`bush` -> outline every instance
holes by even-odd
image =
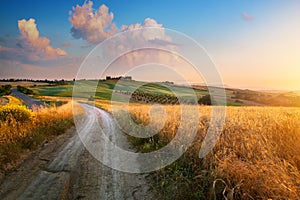
[[[204,96],[198,100],[199,105],[200,104],[207,105],[212,105],[211,95],[210,97],[210,95],[206,95]]]
[[[2,85],[4,86],[0,86],[0,96],[8,95],[11,94],[11,85]]]
[[[0,107],[0,171],[10,169],[14,167],[14,162],[25,152],[35,149],[46,140],[50,139],[57,135],[64,133],[66,129],[67,129],[73,125],[72,103],[68,103],[60,107],[52,107],[40,109],[38,112],[33,112],[22,106],[6,106]]]
[[[33,95],[35,93],[33,91],[25,87],[18,85],[17,88],[18,91],[28,95],[29,93],[29,95]]]
[[[23,122],[27,120],[31,117],[32,114],[33,113],[24,106],[16,105],[7,105],[0,108],[0,121],[5,121],[10,119],[10,117],[14,118],[17,121]]]

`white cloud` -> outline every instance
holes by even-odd
[[[50,41],[48,38],[39,36],[39,32],[36,26],[35,20],[31,18],[27,21],[24,19],[18,21],[18,26],[21,36],[20,42],[21,41],[23,43],[24,47],[28,53],[28,56],[29,60],[39,60],[56,59],[63,56],[66,56],[67,54],[65,51],[59,48],[54,48],[50,45]]]
[[[81,38],[88,41],[90,43],[98,43],[111,36],[115,34],[117,30],[116,26],[112,22],[114,15],[111,11],[109,14],[109,10],[107,6],[103,5],[95,12],[94,12],[92,7],[94,2],[90,1],[82,6],[77,5],[70,13],[71,16],[69,20],[72,25],[71,32],[74,38],[79,39]]]
[[[23,19],[18,21],[18,26],[21,36],[21,37],[16,39],[17,42],[16,46],[10,47],[0,46],[0,59],[14,60],[27,63],[28,62],[44,61],[51,60],[55,60],[66,56],[67,54],[65,51],[59,48],[53,48],[50,44],[50,40],[45,37],[40,37],[36,24],[34,19],[27,20]]]

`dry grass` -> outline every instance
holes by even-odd
[[[195,199],[202,199],[213,198],[215,193],[216,198],[239,199],[300,199],[300,108],[260,107],[227,107],[226,122],[221,136],[217,144],[211,153],[204,159],[199,159],[198,154],[209,123],[211,107],[200,106],[201,118],[198,129],[198,134],[196,140],[186,153],[176,162],[162,170],[155,173],[154,177],[155,181],[155,185],[160,191],[164,199],[180,199],[184,198]],[[147,144],[156,141],[157,145],[152,145],[152,150],[161,146],[160,140],[166,140],[170,141],[176,133],[180,121],[180,107],[176,105],[172,106],[163,106],[167,114],[167,119],[164,128],[160,131],[158,140],[145,140],[134,143],[142,150],[146,147],[149,148]],[[139,123],[148,124],[150,121],[149,115],[150,105],[144,105],[142,106],[133,106],[129,109],[133,119]],[[152,123],[159,123],[161,117],[156,117]],[[187,137],[190,129],[186,129]]]
[[[5,115],[7,116],[0,121],[0,168],[4,169],[6,165],[12,162],[18,158],[22,152],[25,152],[34,149],[45,140],[50,138],[56,135],[64,133],[66,129],[67,129],[73,125],[73,120],[72,107],[71,102],[60,107],[54,107],[38,109],[34,112],[30,111],[26,107],[15,105],[9,105],[0,107],[0,113],[7,113],[7,111],[11,111],[11,114]],[[24,113],[27,114],[29,113],[29,117],[20,120],[18,116],[23,116]]]
[[[3,105],[7,105],[5,104],[10,105],[24,105],[22,101],[15,97],[10,95],[9,95],[2,97],[7,99],[7,102]]]

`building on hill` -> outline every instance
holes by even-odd
[[[106,80],[132,80],[132,77],[130,76],[122,76],[116,77],[106,76]]]

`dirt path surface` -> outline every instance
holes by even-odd
[[[104,165],[93,157],[86,149],[81,140],[87,141],[92,139],[91,134],[95,133],[98,126],[94,126],[95,120],[100,121],[101,126],[114,128],[115,124],[106,124],[114,121],[106,119],[110,116],[103,111],[97,108],[82,104],[86,113],[82,120],[79,128],[83,130],[85,134],[80,137],[74,128],[66,133],[47,143],[44,143],[38,150],[34,152],[14,171],[6,175],[0,183],[0,199],[156,199],[148,184],[147,179],[148,174],[130,174],[114,170]],[[124,148],[131,149],[127,141],[125,135],[119,135],[110,137],[117,144]],[[110,152],[104,152],[105,159],[110,159]]]

